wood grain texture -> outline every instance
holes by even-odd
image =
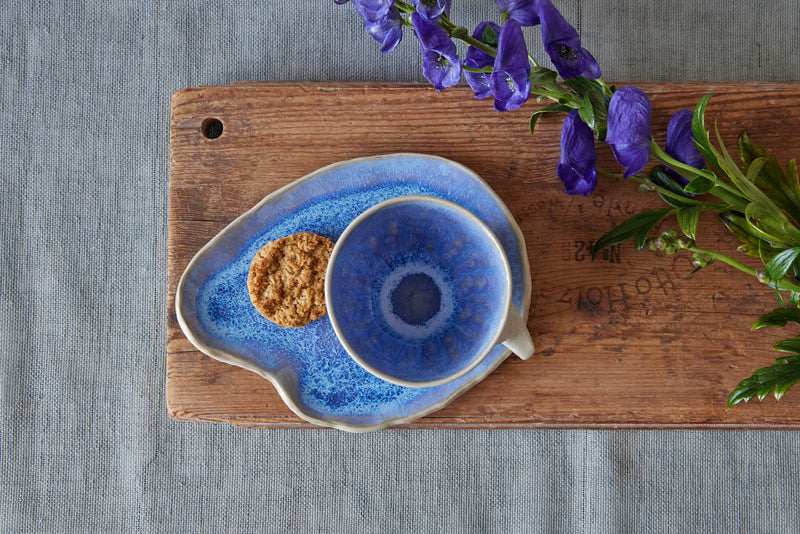
[[[637,252],[629,242],[590,259],[590,243],[635,212],[662,205],[655,196],[637,193],[634,184],[604,178],[590,198],[565,196],[555,172],[559,151],[561,117],[542,117],[533,136],[528,132],[528,114],[538,107],[533,101],[517,113],[495,113],[490,102],[474,100],[468,88],[452,88],[439,94],[425,85],[243,83],[221,87],[186,88],[172,98],[169,221],[169,286],[166,396],[170,415],[179,420],[225,422],[242,426],[309,427],[283,404],[272,384],[253,373],[216,361],[196,351],[181,333],[175,316],[174,295],[179,278],[192,256],[222,228],[271,192],[323,166],[350,158],[396,152],[422,152],[446,157],[470,167],[490,183],[511,210],[525,235],[533,282],[529,324],[538,352],[530,361],[508,360],[483,382],[440,411],[404,427],[427,428],[800,428],[800,387],[790,391],[779,403],[771,399],[728,409],[724,403],[729,392],[756,368],[771,364],[778,355],[768,347],[791,332],[749,331],[753,320],[776,305],[773,294],[748,277],[722,264],[690,277],[689,255]],[[800,151],[800,97],[797,84],[689,84],[636,84],[650,94],[653,106],[653,134],[662,144],[670,115],[679,108],[691,108],[704,93],[716,93],[706,113],[710,124],[717,118],[723,139],[732,147],[742,130],[785,162]],[[736,244],[713,215],[704,215],[698,245],[734,253]],[[224,135],[211,141],[200,134],[200,124],[211,116],[224,122]],[[612,170],[619,169],[607,146],[598,146],[599,166]]]

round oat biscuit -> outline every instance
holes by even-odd
[[[247,283],[251,301],[254,306],[264,317],[281,326],[295,328],[304,326],[326,314],[324,283],[327,264],[334,245],[332,241],[324,237],[308,232],[301,232],[277,239],[264,245],[257,253],[251,263]]]

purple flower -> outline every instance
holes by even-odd
[[[596,154],[594,146],[594,138],[592,130],[580,118],[578,110],[571,110],[564,120],[561,138],[561,151],[557,168],[557,174],[565,186],[565,192],[574,195],[581,194],[587,197],[594,189],[597,182]]]
[[[581,76],[594,79],[601,77],[601,71],[597,62],[589,52],[582,48],[580,38],[574,27],[570,25],[557,9],[553,6],[550,0],[538,0],[542,31],[542,37],[545,49],[560,75],[565,79]]]
[[[387,16],[390,9],[394,5],[392,0],[352,0],[358,14],[366,21],[374,22]]]
[[[493,71],[489,76],[490,87],[495,97],[494,108],[498,111],[516,110],[527,100],[530,94],[531,84],[529,79],[530,73],[530,66],[527,49],[523,33],[519,24],[515,21],[509,20],[502,26],[498,39],[498,49],[494,64]]]
[[[668,124],[665,152],[677,160],[698,169],[704,168],[706,163],[704,158],[695,146],[692,128],[693,112],[684,108],[674,114]],[[679,175],[678,173],[667,167],[665,171],[678,182],[684,185],[688,184],[689,180]]]
[[[423,74],[434,86],[436,90],[440,91],[446,88],[457,84],[460,79],[462,69],[455,45],[445,31],[438,23],[426,20],[419,13],[414,12],[411,16],[412,25],[420,42],[420,47],[423,58]]]
[[[624,177],[627,178],[641,171],[646,165],[650,158],[649,148],[651,141],[651,108],[649,100],[645,93],[636,87],[628,86],[616,90],[609,103],[606,141],[611,147],[617,161],[625,167]]]
[[[395,49],[402,39],[402,18],[391,0],[353,0],[357,12],[364,21],[364,27],[374,40],[381,44],[381,52],[386,53]]]
[[[435,21],[443,14],[449,12],[451,0],[414,0],[414,4],[419,14],[425,19],[431,21]]]
[[[534,26],[540,23],[539,9],[538,0],[495,0],[495,2],[502,13],[506,14],[509,20],[514,20],[522,26]]]
[[[475,97],[481,99],[492,95],[489,79],[487,73],[477,73],[464,71],[465,79],[475,93]],[[495,58],[489,54],[471,46],[467,50],[464,62],[465,66],[473,68],[483,68],[494,63]],[[500,27],[496,24],[492,22],[481,22],[471,36],[479,41],[483,41],[484,33],[488,27],[496,36],[500,31]]]
[[[402,39],[402,20],[400,15],[396,8],[392,5],[386,16],[375,21],[369,21],[365,20],[364,27],[374,40],[381,44],[381,52],[386,53],[392,51],[398,46]]]

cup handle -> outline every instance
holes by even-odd
[[[507,318],[502,337],[502,344],[521,359],[526,360],[530,358],[534,353],[534,345],[526,324],[512,303],[510,303]]]

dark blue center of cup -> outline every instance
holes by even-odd
[[[441,292],[431,277],[422,273],[414,273],[404,277],[392,292],[391,299],[392,310],[400,319],[409,324],[419,326],[426,324],[441,308]]]

